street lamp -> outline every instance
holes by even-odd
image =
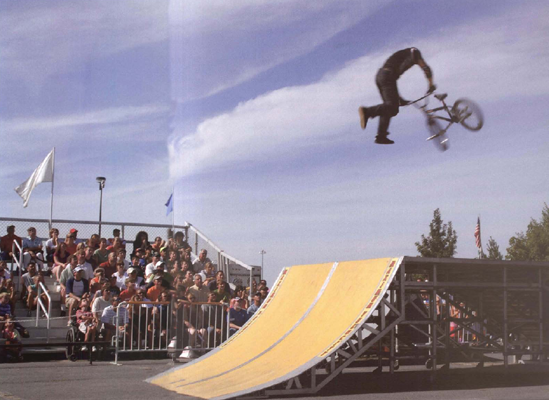
[[[101,231],[102,211],[102,195],[103,189],[105,186],[106,177],[97,177],[96,180],[97,181],[99,185],[100,195],[100,199],[99,218],[99,236],[101,239]]]
[[[259,254],[261,254],[261,268],[263,272],[263,264],[264,258],[264,254],[266,254],[266,251],[262,249]]]

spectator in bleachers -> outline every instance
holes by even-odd
[[[78,232],[78,230],[74,228],[71,228],[69,232],[69,234],[73,239],[75,244],[78,244],[85,241],[77,238]]]
[[[209,348],[218,346],[221,342],[224,336],[225,336],[221,329],[223,325],[223,314],[227,315],[223,308],[216,300],[216,295],[213,293],[209,293],[207,304],[203,304],[201,308],[203,315],[203,322],[208,334],[206,341],[206,346]]]
[[[107,261],[109,256],[110,252],[107,248],[107,241],[105,238],[101,238],[99,244],[99,249],[95,250],[94,255],[94,257],[98,266]]]
[[[150,263],[146,265],[145,272],[145,281],[150,282],[155,273],[156,268],[157,270],[157,265],[160,261],[160,257],[159,253],[154,252],[152,255],[152,258]]]
[[[113,246],[115,239],[119,238],[121,245],[125,250],[126,246],[126,242],[122,239],[120,235],[121,233],[120,229],[116,228],[114,229],[113,230],[113,238],[109,238],[108,240],[108,244]]]
[[[181,231],[179,231],[175,233],[174,238],[174,243],[175,247],[177,250],[181,249],[185,250],[192,247],[184,240],[185,238],[185,234]]]
[[[136,286],[139,287],[146,285],[144,280],[143,277],[138,275],[138,269],[134,267],[130,267],[127,271],[128,276],[130,281],[131,282],[135,283]]]
[[[175,277],[179,275],[185,276],[181,268],[181,263],[177,260],[175,260],[175,261],[171,266],[167,264],[166,264],[169,271],[172,276]]]
[[[187,272],[188,270],[194,274],[194,270],[192,268],[192,264],[188,262],[189,261],[183,259],[183,260],[180,261],[181,265],[181,274],[182,272],[185,276]]]
[[[84,278],[88,280],[89,281],[94,278],[94,271],[92,266],[86,259],[86,255],[85,250],[81,250],[77,252],[77,266],[81,267],[84,271]]]
[[[128,315],[127,308],[123,306],[118,309],[119,305],[121,301],[119,297],[113,295],[112,300],[112,305],[105,308],[101,315],[100,320],[104,325],[106,332],[106,340],[109,342],[116,332],[116,320],[117,312],[119,320],[118,322],[119,328],[119,332],[122,336],[128,332],[129,324],[129,319]]]
[[[66,243],[60,242],[55,251],[53,257],[54,262],[54,266],[52,271],[58,282],[62,272],[65,268],[70,262],[69,258],[70,256],[69,252],[66,249]]]
[[[54,261],[54,254],[60,242],[58,236],[59,238],[59,231],[55,228],[51,228],[49,232],[49,239],[46,243],[45,248],[46,246],[46,260],[50,269],[53,267]]]
[[[166,243],[161,237],[157,236],[151,246],[153,249],[153,251],[160,253],[161,248],[163,248],[166,244]]]
[[[98,249],[100,248],[100,238],[98,234],[92,234],[88,240],[87,243],[87,248],[89,248],[92,250],[92,254]]]
[[[117,254],[118,260],[123,262],[124,264],[124,269],[126,270],[131,266],[131,262],[126,258],[127,253],[125,249],[124,248],[120,248],[122,249],[119,249]]]
[[[217,271],[216,276],[215,274],[216,279],[210,282],[208,286],[209,290],[213,291],[217,289],[220,283],[224,283],[227,291],[230,292],[230,287],[228,283],[224,280],[225,276],[223,271]]]
[[[177,275],[174,279],[173,288],[171,291],[174,296],[179,299],[181,299],[185,298],[187,289],[183,282],[185,278],[180,275]]]
[[[153,281],[153,285],[149,288],[147,290],[147,298],[148,298],[152,301],[157,301],[160,296],[160,292],[161,294],[165,289],[162,285],[162,276],[160,275],[155,275]]]
[[[203,280],[204,285],[208,286],[211,282],[215,280],[216,274],[214,267],[212,263],[208,261],[204,264],[204,268],[200,273],[201,276]]]
[[[15,328],[15,322],[10,318],[5,321],[4,326],[2,332],[2,337],[6,340],[5,344],[10,345],[14,345],[21,344],[21,341],[19,333]],[[22,352],[22,346],[18,346],[16,347],[7,347],[5,351],[8,361],[23,361]]]
[[[248,317],[250,317],[260,308],[262,301],[261,294],[259,293],[255,293],[252,299],[252,304],[248,307],[247,311]]]
[[[235,333],[247,322],[248,318],[247,311],[242,308],[241,299],[237,297],[229,311],[229,336],[231,336]]]
[[[262,286],[259,290],[260,296],[261,294],[262,302],[267,298],[269,292],[269,288],[265,286]]]
[[[122,241],[119,237],[115,237],[113,240],[113,241],[112,245],[108,245],[107,248],[110,252],[113,252],[118,253],[119,249],[123,249],[122,242]]]
[[[152,331],[152,335],[151,342],[154,341],[154,343],[161,343],[158,347],[162,347],[166,345],[165,342],[167,334],[168,320],[170,316],[169,313],[169,304],[171,301],[171,295],[169,291],[165,290],[160,294],[157,302],[159,303],[152,308],[151,317],[155,320],[149,326]],[[161,339],[159,341],[159,335]]]
[[[97,296],[93,301],[91,310],[97,322],[103,313],[104,309],[112,305],[111,292],[108,287],[101,290],[101,296]]]
[[[220,282],[217,287],[217,289],[213,290],[213,292],[216,296],[216,301],[219,302],[226,303],[230,303],[231,298],[230,291],[226,286],[225,282]]]
[[[189,336],[188,346],[196,348],[197,344],[201,345],[206,331],[203,327],[203,313],[198,311],[198,305],[194,304],[198,299],[193,293],[189,292],[186,299],[183,303],[183,320]]]
[[[116,253],[112,252],[114,253],[109,253],[107,261],[100,264],[99,267],[103,268],[105,272],[105,276],[108,280],[109,279],[113,276],[112,275],[116,273],[117,269],[117,257]]]
[[[19,236],[15,235],[15,226],[10,224],[7,228],[7,234],[1,237],[0,242],[0,259],[8,261],[12,259],[12,252],[13,242],[16,241],[21,247],[22,243],[22,239]]]
[[[6,261],[2,260],[0,260],[0,283],[4,280],[11,279],[11,274],[7,269],[7,265]]]
[[[77,258],[78,257],[74,256],[69,257],[69,262],[59,276],[60,292],[61,299],[66,299],[65,298],[66,294],[66,284],[68,280],[74,276],[73,272],[77,265]],[[61,316],[65,316],[66,307],[65,306],[65,302],[62,300],[61,305]]]
[[[182,281],[183,284],[187,289],[194,285],[194,275],[192,271],[187,271]]]
[[[205,249],[201,249],[199,253],[198,258],[194,261],[193,266],[193,270],[197,273],[201,272],[204,268],[206,263],[211,263],[211,261],[207,256],[207,250]]]
[[[11,309],[10,315],[15,316],[16,294],[15,286],[12,279],[6,279],[1,281],[0,282],[0,294],[4,294],[8,296]]]
[[[203,285],[202,279],[199,274],[195,274],[193,278],[194,281],[194,285],[188,288],[187,293],[193,295],[198,302],[207,302],[208,298],[208,294],[210,291],[207,287]]]
[[[260,291],[263,287],[267,287],[267,283],[266,280],[262,279],[259,282],[259,284],[257,288],[257,291]]]
[[[30,261],[27,267],[27,272],[21,276],[22,282],[23,282],[21,294],[21,300],[23,300],[25,304],[27,303],[28,291],[29,286],[35,283],[33,278],[37,275],[36,267],[36,263],[34,261]]]
[[[177,251],[173,250],[169,250],[168,257],[168,261],[167,259],[166,264],[167,266],[170,271],[173,270],[176,263],[179,263],[179,267],[180,266],[181,266],[180,262],[179,262],[178,255]]]
[[[128,279],[125,283],[126,285],[126,289],[122,291],[121,292],[119,298],[120,296],[120,301],[129,301],[133,296],[137,295],[137,288],[136,284]]]
[[[28,292],[26,305],[28,310],[27,312],[27,316],[30,316],[32,310],[37,310],[37,314],[39,311],[37,308],[39,298],[38,293],[38,289],[41,282],[44,286],[44,279],[41,274],[37,274],[32,277],[32,283],[27,286],[27,290]],[[42,292],[40,296],[40,299],[44,305],[45,308],[48,309],[49,301],[47,297],[46,293]]]
[[[117,271],[113,276],[115,280],[115,284],[121,291],[125,289],[126,289],[125,281],[129,278],[129,276],[126,272],[124,268],[124,263],[122,262],[118,262],[117,265]]]
[[[70,321],[73,311],[79,308],[82,298],[89,298],[89,283],[83,276],[84,270],[77,266],[74,270],[74,276],[67,280],[66,285],[66,299],[65,304],[69,311],[68,316]]]
[[[75,240],[76,238],[76,234],[74,233],[70,233],[68,234],[67,234],[65,239],[66,249],[69,253],[71,255],[75,254],[77,249],[77,244]]]
[[[237,285],[234,290],[233,297],[239,297],[241,300],[242,304],[242,308],[246,309],[247,310],[249,306],[249,302],[247,297],[245,288],[241,285]]]
[[[90,288],[90,293],[93,297],[97,291],[100,291],[104,284],[108,282],[108,280],[105,276],[105,272],[103,268],[99,267],[94,272],[94,278],[89,282]]]
[[[181,249],[180,255],[180,259],[183,261],[187,262],[189,266],[189,269],[195,272],[193,268],[193,266],[191,254],[191,248],[186,248],[188,249]]]
[[[94,342],[97,334],[97,323],[93,313],[90,307],[90,301],[88,297],[83,297],[79,303],[78,309],[75,313],[79,331],[84,334],[84,342]],[[86,351],[88,350],[86,345],[82,346],[82,351]],[[91,351],[96,351],[95,345],[93,346]]]
[[[44,261],[42,240],[36,236],[36,229],[33,227],[29,227],[27,231],[28,233],[28,237],[24,238],[22,242],[23,256],[23,268],[26,269],[28,265],[31,260],[35,263],[38,270],[44,270]]]
[[[94,257],[94,251],[92,248],[88,247],[86,247],[85,252],[85,256],[86,262],[87,262],[91,265],[94,270],[98,267],[98,264],[96,264],[96,260]]]
[[[137,233],[136,238],[133,244],[133,249],[132,253],[135,254],[136,249],[141,248],[139,249],[146,250],[150,245],[150,244],[148,240],[148,235],[145,231],[141,231]]]

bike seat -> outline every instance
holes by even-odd
[[[435,94],[434,97],[441,101],[442,101],[447,97],[447,93],[443,93],[441,94]]]

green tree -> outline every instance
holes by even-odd
[[[491,237],[490,236],[487,246],[488,255],[485,258],[493,260],[503,260],[503,256],[499,250],[499,246],[495,240]]]
[[[540,221],[537,221],[532,218],[527,228],[526,233],[522,232],[517,233],[516,236],[511,237],[509,241],[509,246],[507,249],[507,254],[505,258],[509,260],[520,261],[549,261],[549,207],[545,203]]]
[[[434,212],[434,217],[430,224],[430,231],[429,236],[421,235],[421,241],[415,243],[420,256],[434,258],[451,258],[455,254],[457,247],[457,234],[452,228],[452,223],[444,224],[441,215],[440,210],[437,208]]]

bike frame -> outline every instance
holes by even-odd
[[[428,98],[434,93],[429,93],[424,96],[416,100],[409,103],[413,105],[424,113],[428,119],[436,119],[448,122],[447,126],[440,131],[439,133],[432,136],[426,140],[430,140],[434,138],[442,135],[446,133],[446,132],[452,124],[461,122],[461,119],[456,115],[453,112],[448,106],[444,100],[444,98],[439,98],[435,95],[433,96],[442,103],[442,106],[433,108],[431,109],[427,109],[428,103]],[[449,117],[434,114],[440,111],[446,111]],[[425,101],[422,105],[418,105],[419,102],[425,99]]]

